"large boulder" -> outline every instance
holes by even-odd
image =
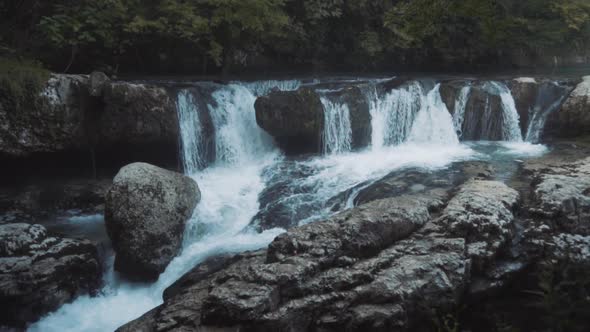
[[[303,153],[314,153],[321,152],[321,135],[324,125],[324,115],[322,103],[318,94],[313,90],[306,88],[301,88],[295,91],[273,91],[269,94],[258,98],[255,103],[256,114],[256,118],[258,125],[275,138],[280,147],[286,152],[290,154]]]
[[[50,236],[43,226],[20,223],[0,224],[0,306],[4,309],[0,310],[0,328],[4,326],[23,327],[27,322],[31,322],[69,302],[79,295],[97,290],[100,285],[102,271],[96,248],[93,244],[85,240],[77,240]]]
[[[550,115],[547,121],[546,128],[546,136],[551,137],[572,137],[586,135],[590,135],[590,76],[585,76],[582,82],[578,84],[565,101],[560,110]]]
[[[200,198],[200,192],[196,182],[189,177],[144,163],[135,163],[123,167],[116,176],[106,198],[105,209],[105,219],[107,231],[116,253],[115,264],[115,269],[131,278],[141,280],[155,280],[178,253],[181,247],[184,228]]]

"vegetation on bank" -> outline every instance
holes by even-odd
[[[590,3],[586,0],[240,0],[17,0],[0,2],[0,51],[39,59],[54,71],[87,71],[96,68],[112,72],[203,74],[247,66],[344,66],[348,69],[373,69],[396,65],[422,65],[430,63],[439,67],[455,64],[482,64],[499,63],[512,56],[521,56],[530,58],[569,54],[587,54],[590,47]]]
[[[0,107],[4,107],[7,110],[13,110],[17,115],[23,108],[35,106],[35,103],[41,102],[39,95],[49,78],[49,71],[44,69],[40,63],[36,61],[12,59],[0,57]]]

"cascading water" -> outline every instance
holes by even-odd
[[[186,173],[191,174],[206,166],[203,154],[204,150],[201,139],[202,135],[202,128],[197,105],[191,92],[187,90],[183,90],[178,93],[177,100],[177,112],[178,112],[182,151],[181,156],[183,164],[183,168]]]
[[[519,118],[514,99],[510,91],[506,85],[498,82],[493,81],[489,83],[492,87],[491,90],[500,95],[502,106],[502,117],[503,121],[502,132],[502,138],[506,141],[519,142],[523,141],[522,135],[519,124]]]
[[[268,94],[271,90],[276,89],[283,91],[290,91],[297,90],[301,86],[301,82],[298,80],[269,80],[265,81],[261,81],[245,83],[235,82],[232,83],[245,87],[256,97]]]
[[[561,106],[567,96],[570,89],[566,86],[561,86],[554,82],[544,82],[539,88],[535,103],[529,111],[530,118],[525,139],[525,141],[533,143],[539,142],[548,117],[553,112]]]
[[[440,84],[437,84],[423,99],[423,104],[417,115],[408,138],[408,142],[419,143],[435,143],[450,144],[457,145],[459,141],[453,125],[453,120],[446,106],[442,100],[439,92]]]
[[[352,136],[352,132],[350,120],[350,112],[348,106],[345,104],[331,101],[326,97],[322,95],[321,100],[323,105],[324,113],[324,127],[322,135],[323,147],[323,153],[339,153],[351,151]]]
[[[406,140],[412,128],[415,116],[421,107],[423,102],[423,90],[419,82],[413,81],[407,85],[398,89],[393,90],[382,97],[378,96],[377,92],[373,89],[368,93],[367,97],[369,100],[372,125],[372,147],[378,149],[387,146],[399,144]]]
[[[460,90],[458,98],[455,105],[453,116],[453,125],[457,134],[460,139],[462,135],[462,128],[466,109],[468,100],[471,90],[471,86],[467,85]]]

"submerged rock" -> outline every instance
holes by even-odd
[[[200,200],[200,192],[196,182],[189,177],[144,163],[135,163],[123,167],[116,176],[106,198],[105,211],[105,221],[108,234],[111,239],[116,254],[115,263],[115,269],[134,279],[145,280],[155,280],[177,254],[181,247],[184,228],[186,223],[191,216],[196,205]]]
[[[23,327],[27,322],[31,322],[52,311],[82,294],[95,291],[100,285],[102,269],[99,263],[96,247],[88,241],[63,238],[49,236],[44,226],[19,223],[13,224],[0,224],[0,306],[4,309],[0,310],[0,326]]]
[[[256,118],[258,125],[275,138],[280,147],[288,154],[307,153],[316,153],[321,152],[321,134],[324,124],[324,118],[323,107],[319,95],[311,89],[305,88],[301,88],[295,91],[273,91],[269,94],[258,98],[255,103],[256,114]]]

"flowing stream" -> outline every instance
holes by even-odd
[[[460,129],[469,89],[461,90],[453,118],[441,99],[438,84],[429,87],[415,80],[382,94],[375,87],[375,83],[364,86],[363,91],[370,107],[372,134],[370,146],[360,151],[351,151],[351,126],[348,105],[322,97],[326,125],[323,134],[325,155],[297,159],[287,158],[275,146],[272,138],[257,126],[254,108],[256,97],[267,93],[273,89],[294,90],[303,84],[299,81],[263,81],[247,83],[233,82],[227,85],[216,85],[206,97],[189,89],[182,89],[176,93],[182,144],[182,159],[185,173],[197,181],[203,196],[186,228],[182,251],[153,284],[136,284],[123,280],[112,268],[112,257],[105,273],[105,286],[97,297],[82,296],[31,326],[30,331],[111,331],[162,303],[162,293],[166,288],[201,261],[216,254],[240,252],[264,247],[285,229],[275,225],[256,228],[251,225],[263,225],[264,213],[280,210],[286,220],[300,224],[323,218],[337,212],[326,202],[343,192],[381,178],[394,170],[413,167],[429,170],[443,168],[457,161],[473,159],[492,159],[476,145],[460,143],[456,128]],[[542,153],[543,148],[524,143],[515,130],[519,125],[512,98],[501,87],[493,86],[501,92],[504,112],[506,140],[516,142],[511,145],[502,145],[500,154],[511,159],[519,155]],[[208,153],[206,132],[213,135],[212,153]],[[341,209],[352,207],[352,196]]]

